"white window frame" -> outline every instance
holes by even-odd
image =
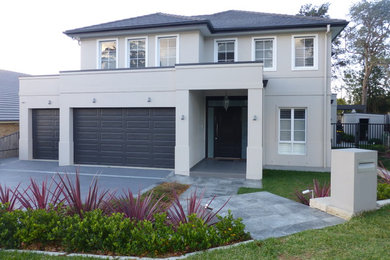
[[[180,63],[179,62],[179,53],[180,41],[179,34],[168,34],[166,35],[156,35],[155,38],[155,66],[157,67],[161,67],[160,64],[160,48],[159,39],[164,38],[171,38],[175,37],[176,39],[176,64]]]
[[[102,39],[97,39],[96,42],[97,48],[96,46],[97,52],[97,69],[102,69],[101,66],[101,57],[100,42],[115,41],[116,43],[116,69],[118,68],[119,60],[119,51],[118,38],[106,38]]]
[[[218,63],[218,42],[234,41],[234,62],[237,62],[238,60],[238,39],[236,38],[221,38],[219,39],[214,39],[214,62]]]
[[[305,107],[279,107],[278,109],[278,153],[282,155],[306,155],[307,149],[307,108]],[[281,141],[280,137],[281,125],[281,121],[280,114],[282,109],[287,109],[294,110],[294,113],[291,113],[291,139],[290,141]],[[305,110],[305,140],[303,141],[299,141],[291,140],[293,139],[295,127],[294,126],[294,120],[295,110],[303,110],[301,109]],[[293,145],[295,143],[300,144],[304,144],[305,146],[304,153],[298,153],[294,152],[290,153],[283,153],[280,151],[280,147],[279,145],[282,143],[289,144]]]
[[[263,36],[259,37],[252,37],[252,61],[256,61],[256,42],[257,40],[261,40],[272,39],[273,41],[273,55],[272,60],[273,66],[268,68],[264,67],[263,68],[264,71],[276,71],[277,69],[277,37],[275,36]]]
[[[301,34],[299,35],[292,35],[291,38],[292,55],[291,60],[291,66],[292,70],[318,70],[318,34]],[[313,38],[313,48],[314,46],[313,53],[313,66],[295,66],[295,38]]]
[[[148,36],[140,36],[138,37],[129,37],[125,38],[125,42],[126,46],[125,50],[126,64],[126,68],[131,68],[130,65],[130,56],[129,58],[130,50],[129,41],[134,40],[145,40],[145,67],[148,67]]]

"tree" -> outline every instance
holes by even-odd
[[[350,10],[350,14],[352,25],[347,31],[347,44],[348,50],[351,54],[351,59],[356,65],[361,67],[361,105],[367,105],[370,78],[375,68],[383,71],[383,68],[387,68],[390,61],[389,55],[390,51],[390,0],[370,1],[364,0],[353,5]]]
[[[372,71],[368,79],[367,86],[367,102],[366,106],[368,112],[377,113],[385,113],[390,111],[390,88],[387,75],[388,71],[385,67],[381,66],[375,66]],[[344,81],[345,81],[349,95],[350,101],[355,104],[361,103],[362,95],[362,84],[364,77],[364,71],[362,70],[358,71],[351,69],[345,71]]]
[[[331,4],[327,2],[319,6],[315,6],[311,4],[308,4],[302,5],[297,15],[306,16],[316,17],[329,18],[328,11],[330,5]]]

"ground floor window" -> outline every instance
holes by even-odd
[[[280,154],[296,154],[301,155],[306,153],[306,108],[280,108],[279,113],[279,145],[278,149]]]

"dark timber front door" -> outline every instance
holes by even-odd
[[[241,107],[229,107],[227,111],[222,107],[215,107],[214,114],[214,157],[235,158],[241,158],[241,152],[242,124],[241,120],[242,118],[242,114]]]

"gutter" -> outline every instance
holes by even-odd
[[[330,140],[328,140],[329,129],[330,127],[330,122],[328,122],[329,108],[328,104],[329,105],[327,93],[328,83],[328,36],[330,32],[330,24],[328,24],[326,28],[327,28],[325,35],[325,40],[324,44],[325,48],[324,67],[324,93],[323,100],[324,104],[323,115],[325,127],[322,129],[324,129],[323,134],[323,167],[326,168],[327,164],[328,155],[327,153],[328,147]]]

